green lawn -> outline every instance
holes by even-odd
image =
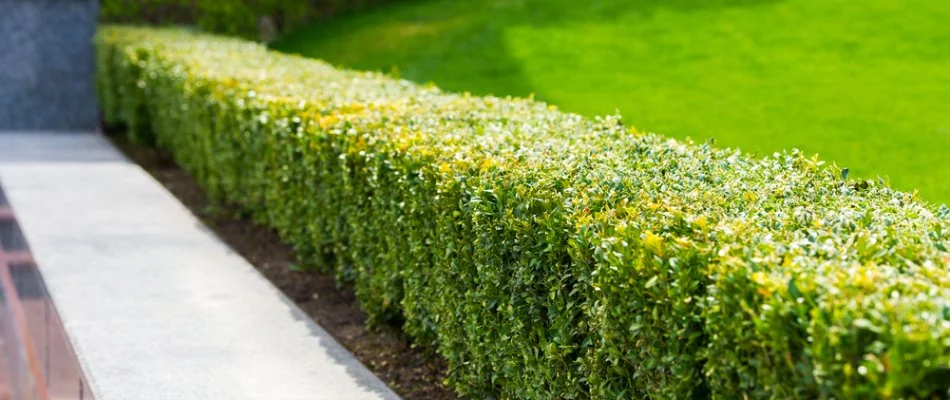
[[[433,82],[446,90],[485,94],[525,96],[531,94],[568,111],[591,115],[621,112],[627,122],[641,129],[699,141],[714,137],[718,144],[760,154],[797,147],[851,169],[852,176],[887,176],[897,188],[918,189],[924,198],[936,202],[950,202],[950,133],[950,1],[930,0],[431,0],[402,2],[291,33],[273,45],[276,49],[316,57],[351,68],[380,70],[421,82]]]

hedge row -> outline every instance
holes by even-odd
[[[672,140],[626,127],[618,116],[589,120],[531,100],[451,94],[374,74],[336,69],[322,62],[273,52],[249,42],[181,31],[109,26],[97,36],[99,90],[107,121],[127,123],[133,136],[168,149],[214,198],[238,204],[259,222],[274,228],[309,262],[354,283],[360,303],[374,321],[400,321],[418,343],[434,348],[449,363],[451,385],[472,398],[946,398],[950,387],[950,212],[874,182],[845,180],[842,171],[793,150],[758,160],[730,150]]]

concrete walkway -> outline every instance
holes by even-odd
[[[386,386],[256,272],[254,268],[211,233],[192,214],[147,173],[124,158],[101,135],[93,133],[0,133],[0,181],[21,225],[97,400],[218,400],[398,399]]]

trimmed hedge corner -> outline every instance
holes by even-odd
[[[377,74],[341,70],[314,60],[269,51],[256,43],[178,30],[104,26],[97,35],[98,87],[106,121],[129,125],[133,137],[168,149],[214,198],[238,204],[258,221],[273,228],[308,261],[354,283],[360,303],[374,321],[400,321],[419,344],[432,347],[449,362],[451,384],[461,393],[475,398],[947,398],[950,387],[950,209],[933,207],[874,182],[843,180],[840,171],[793,150],[760,160],[727,150],[635,132],[615,116],[589,120],[531,100],[449,94]]]

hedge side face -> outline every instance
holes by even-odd
[[[252,218],[277,230],[307,262],[354,284],[360,303],[375,322],[400,321],[417,342],[438,351],[451,365],[450,381],[460,393],[476,398],[945,398],[950,388],[950,225],[948,208],[934,209],[907,195],[872,182],[842,181],[839,171],[794,151],[759,160],[710,146],[678,142],[624,128],[618,116],[589,120],[532,101],[448,94],[378,75],[335,69],[321,62],[271,52],[253,43],[183,31],[103,26],[97,38],[99,92],[107,120],[127,123],[133,135],[169,150],[216,199],[241,205]]]

